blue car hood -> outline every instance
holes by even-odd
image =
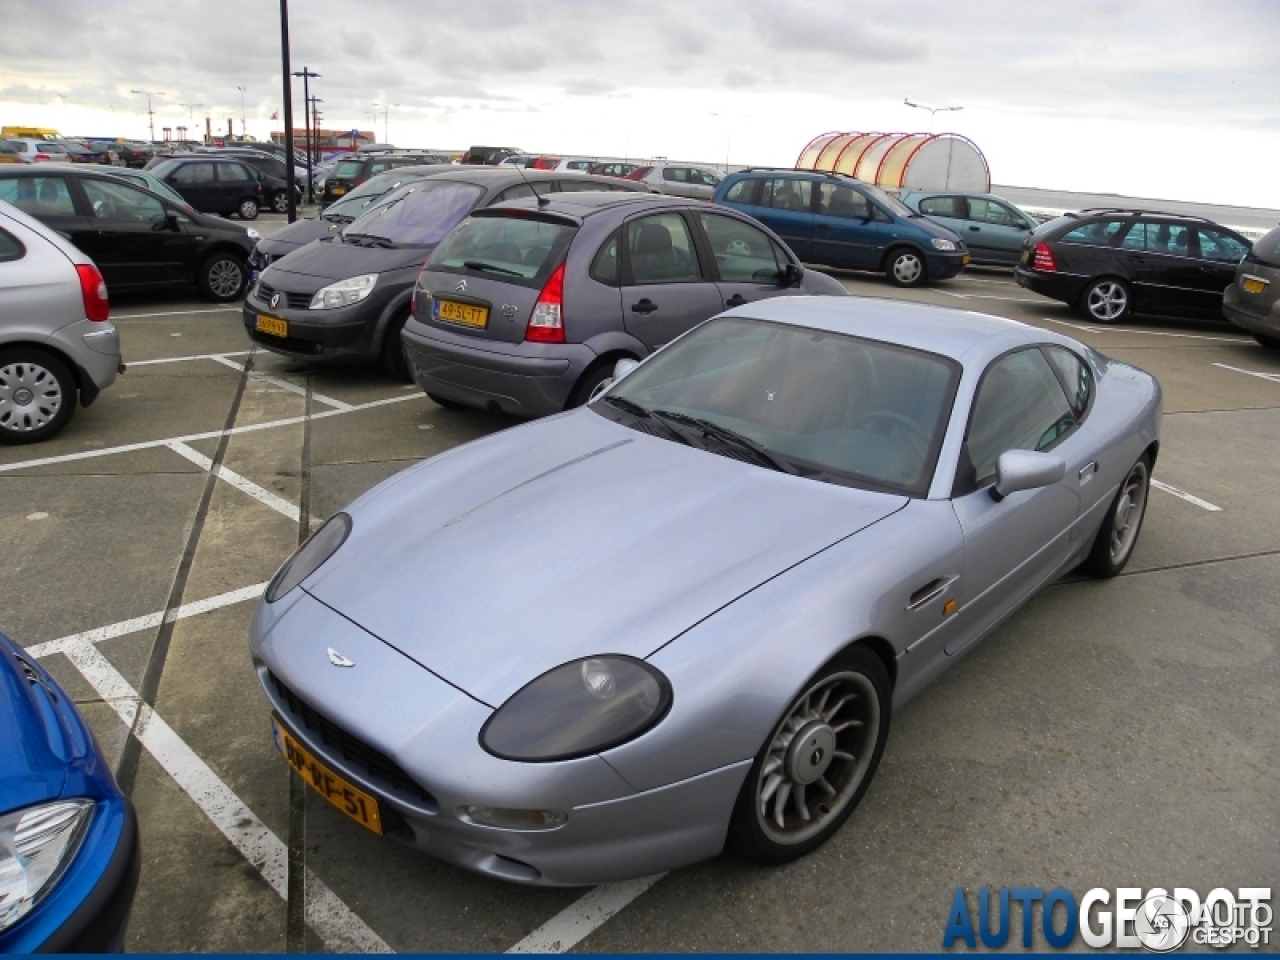
[[[502,432],[436,457],[383,483],[348,508],[354,527],[345,545],[302,585],[309,593],[412,659],[488,705],[497,706],[527,682],[563,662],[606,652],[645,658],[701,620],[789,567],[905,506],[908,498],[826,484],[760,468],[631,430],[584,409]]]
[[[6,812],[58,797],[66,779],[68,766],[63,730],[49,705],[51,701],[41,685],[28,680],[16,657],[20,650],[0,633],[0,812]]]

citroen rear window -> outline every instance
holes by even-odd
[[[477,275],[528,286],[540,286],[562,260],[578,228],[565,222],[519,215],[470,217],[442,242],[428,262],[429,269]]]

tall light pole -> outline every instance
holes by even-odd
[[[283,78],[285,141],[285,156],[288,204],[287,209],[288,223],[294,223],[297,217],[295,186],[296,182],[292,118],[291,80],[287,0],[280,0],[280,7]]]
[[[246,88],[242,86],[237,86],[238,91],[240,92],[241,106],[242,137],[247,135],[247,131],[245,117],[245,108],[244,97],[246,90]]]
[[[930,112],[930,133],[932,133],[934,120],[936,113],[962,110],[964,106],[950,106],[936,107],[911,101],[909,98],[904,98],[904,103],[908,106],[915,108],[926,110]]]
[[[308,187],[309,195],[311,191],[311,181],[313,169],[313,154],[314,140],[311,123],[309,105],[310,101],[309,86],[309,79],[321,77],[318,73],[310,72],[308,67],[304,66],[302,71],[293,73],[293,76],[301,76],[304,81],[304,126],[306,131]]]
[[[311,133],[315,150],[315,162],[319,162],[319,149],[318,145],[319,131],[320,114],[317,106],[323,99],[312,96],[309,100],[308,107],[311,123]],[[313,177],[309,176],[308,191],[311,202],[315,202]],[[312,158],[309,153],[309,163]]]
[[[399,108],[401,105],[397,103],[393,104],[386,104],[374,103],[374,109],[375,139],[376,137],[376,127],[377,111],[380,106],[382,108],[384,120],[384,143],[390,143],[389,130],[389,108],[394,107]]]
[[[165,92],[156,92],[133,89],[129,92],[136,95],[145,95],[147,98],[149,120],[150,138],[154,143],[154,113],[151,100],[152,96],[163,96]]]

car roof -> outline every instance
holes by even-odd
[[[603,189],[599,191],[577,191],[546,194],[542,202],[526,197],[501,203],[485,209],[492,210],[517,209],[566,215],[581,220],[603,211],[626,205],[644,205],[652,207],[693,207],[704,209],[707,205],[701,201],[672,196],[655,194],[644,191],[616,191]]]
[[[1075,341],[1052,332],[1001,317],[946,306],[869,297],[819,297],[790,296],[760,300],[734,309],[726,314],[842,333],[946,356],[958,361],[985,364],[987,360],[1022,345],[1037,343],[1056,343],[1080,349]]]

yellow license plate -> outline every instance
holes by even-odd
[[[256,319],[255,327],[257,331],[271,335],[284,338],[288,337],[288,322],[283,319],[259,314]]]
[[[437,306],[436,314],[438,319],[477,328],[486,328],[489,312],[488,308],[447,300],[436,300]]]
[[[962,264],[967,266],[971,260],[971,256],[967,254],[963,255]]]
[[[1245,292],[1252,294],[1262,294],[1267,285],[1266,281],[1253,278],[1246,278],[1243,282],[1243,288]]]
[[[340,196],[345,195],[346,191],[346,187],[340,187],[336,186],[330,188],[330,192],[335,196]]]
[[[272,724],[277,746],[292,769],[312,788],[340,811],[378,835],[384,833],[377,799],[339,776],[317,759],[293,737],[278,716],[273,715]]]

